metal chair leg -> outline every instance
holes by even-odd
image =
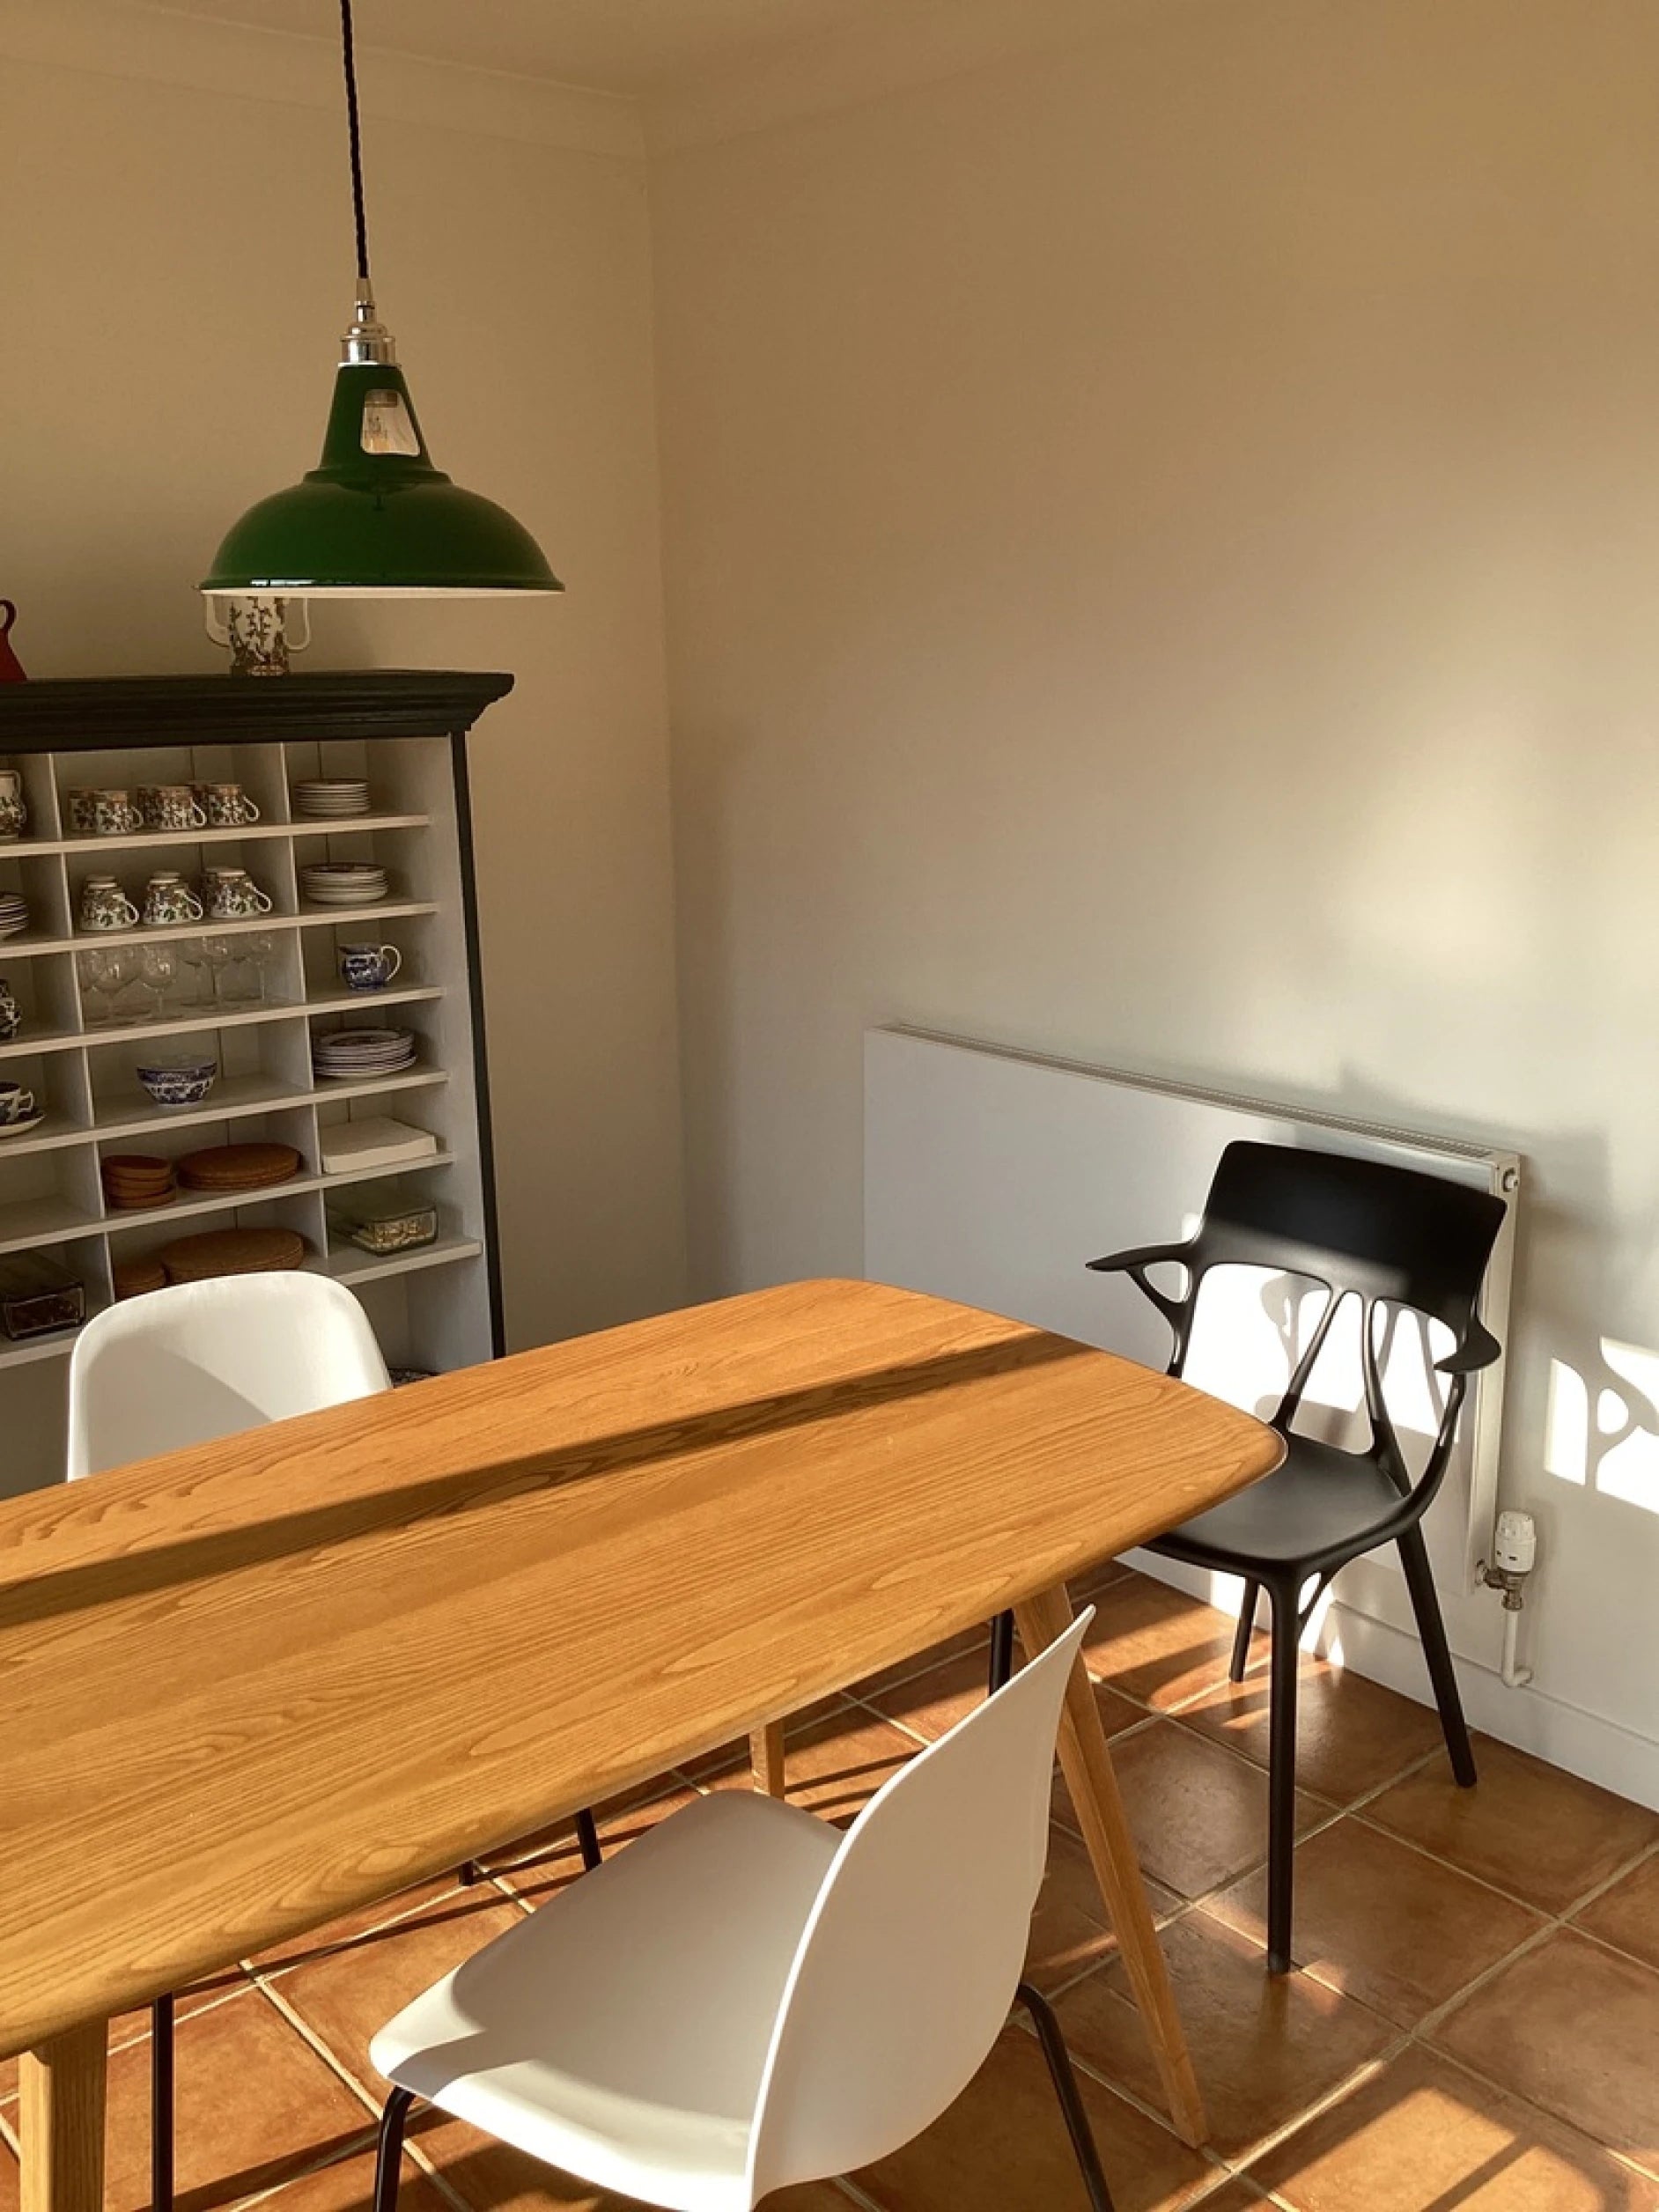
[[[1287,1972],[1291,1965],[1295,1832],[1295,1781],[1297,1742],[1298,1585],[1294,1582],[1271,1583],[1272,1627],[1270,1722],[1270,1773],[1268,1970],[1272,1975]]]
[[[602,1856],[594,1815],[590,1810],[584,1808],[576,1814],[575,1826],[585,1871],[594,1871],[602,1863]]]
[[[1460,1788],[1472,1788],[1478,1778],[1424,1537],[1419,1524],[1398,1538],[1398,1549],[1455,1778]]]
[[[1010,1611],[997,1615],[992,1625],[989,1675],[989,1692],[993,1695],[1010,1681],[1014,1670],[1014,1616]]]
[[[1082,2101],[1063,2034],[1053,2010],[1041,1994],[1027,1983],[1020,1984],[1016,1994],[1032,2019],[1052,2080],[1093,2212],[1115,2212],[1086,2107]]]
[[[603,1862],[594,1817],[590,1810],[583,1809],[575,1815],[576,1834],[585,1871],[593,1871]],[[458,1869],[458,1879],[463,1886],[473,1886],[485,1879],[488,1870],[481,1862],[470,1859]]]
[[[414,2100],[414,2093],[398,2086],[390,2092],[382,2116],[378,2139],[372,2212],[395,2212],[400,2178],[402,2145],[408,2114]]]
[[[1246,1671],[1261,1585],[1257,1581],[1247,1578],[1229,1666],[1229,1679],[1235,1684],[1242,1682]]]
[[[171,2212],[174,2191],[174,1999],[170,1994],[156,1999],[151,2006],[151,2184],[153,2212]]]

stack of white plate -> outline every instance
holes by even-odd
[[[313,904],[353,907],[376,903],[387,897],[389,886],[385,870],[373,863],[332,861],[305,865],[300,871],[301,886],[306,899]]]
[[[296,815],[311,819],[328,819],[365,814],[371,811],[368,782],[362,778],[319,778],[298,780],[293,787],[292,795]]]
[[[349,1078],[362,1080],[395,1073],[413,1064],[417,1057],[416,1038],[409,1030],[387,1028],[360,1028],[320,1032],[313,1037],[313,1070],[321,1077]]]
[[[0,938],[8,938],[26,930],[31,920],[27,903],[18,894],[0,893]]]

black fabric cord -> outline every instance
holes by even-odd
[[[360,129],[355,60],[351,0],[341,0],[343,53],[347,101],[357,254],[357,273],[360,279],[368,279],[369,269],[361,156]]]

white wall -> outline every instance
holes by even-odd
[[[622,102],[363,55],[372,248],[380,292],[439,466],[510,505],[536,533],[570,588],[556,603],[321,607],[310,665],[436,665],[512,669],[518,688],[479,725],[472,751],[509,1325],[520,1345],[675,1301],[684,1285],[645,174],[638,120]],[[21,608],[13,643],[33,676],[221,668],[192,588],[234,516],[315,462],[353,272],[338,63],[329,46],[71,1],[0,0],[0,138],[7,218],[0,260],[0,592]]]
[[[663,157],[653,172],[689,1191],[696,1285],[705,1292],[859,1264],[859,1031],[890,1018],[1515,1147],[1532,1162],[1532,1203],[1519,1281],[1506,1487],[1540,1513],[1546,1547],[1530,1634],[1545,1698],[1488,1702],[1494,1724],[1653,1794],[1659,1570],[1659,1166],[1655,956],[1659,911],[1659,21],[1646,0],[1194,0],[1133,11],[1089,41]]]

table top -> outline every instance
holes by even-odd
[[[0,1504],[0,2055],[134,2004],[527,1833],[968,1626],[1228,1496],[1277,1463],[1279,1440],[1253,1419],[1150,1370],[998,1316],[875,1284],[823,1280],[787,1286],[632,1324]]]

